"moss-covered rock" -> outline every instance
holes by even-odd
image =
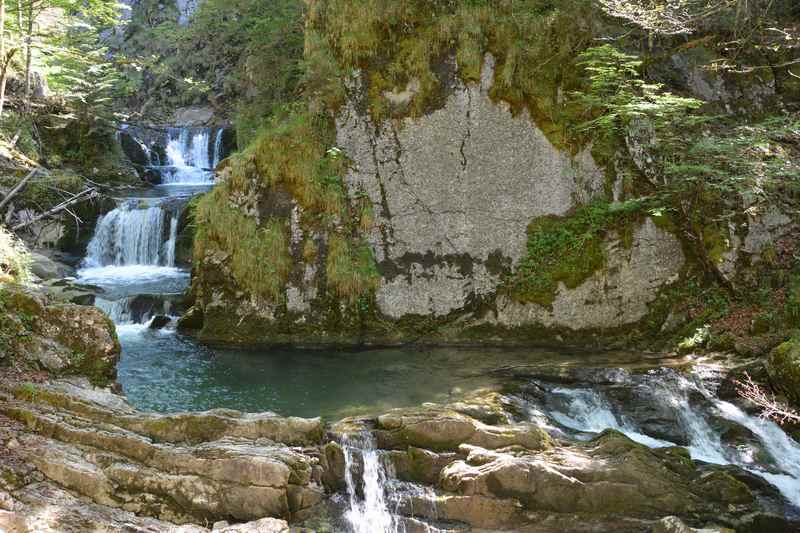
[[[778,390],[783,394],[795,405],[800,405],[800,340],[794,338],[780,345],[771,352],[765,364],[772,386]]]
[[[120,346],[112,321],[97,308],[56,301],[35,289],[18,285],[5,285],[0,287],[0,346],[10,359],[10,365],[39,368],[56,373],[75,373],[85,375],[97,384],[105,384],[114,380],[116,376],[116,365],[120,352]]]

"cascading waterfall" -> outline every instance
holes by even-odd
[[[650,437],[637,431],[629,422],[620,423],[607,401],[596,391],[589,389],[578,389],[556,388],[550,392],[568,398],[568,414],[553,410],[550,414],[554,420],[566,427],[583,432],[599,433],[607,429],[614,429],[623,433],[633,440],[650,447],[663,447],[672,445],[672,443]]]
[[[175,254],[175,240],[171,238],[164,243],[163,236],[164,222],[168,212],[160,206],[153,206],[145,208],[138,208],[130,202],[125,202],[99,219],[94,235],[88,246],[84,266],[89,268],[106,266],[149,265],[173,265]],[[171,218],[170,224],[177,230],[176,215],[168,214]]]
[[[199,129],[190,134],[190,130],[185,129],[172,129],[168,130],[166,148],[167,166],[160,169],[163,184],[202,184],[209,183],[213,180],[212,159],[217,157],[216,153],[211,153],[210,146],[210,129],[206,128]]]
[[[648,378],[638,385],[651,391],[653,402],[666,403],[674,410],[689,439],[688,449],[693,459],[716,464],[734,464],[765,479],[779,489],[786,499],[800,508],[800,445],[793,440],[774,422],[749,415],[733,404],[719,399],[695,376],[685,376],[675,371]],[[606,429],[615,429],[624,433],[633,440],[651,447],[669,446],[675,444],[641,434],[631,421],[624,420],[613,412],[611,406],[597,390],[557,387],[549,392],[565,397],[567,408],[563,410],[549,410],[549,416],[563,426],[580,431],[598,433]],[[771,458],[771,464],[767,465],[746,459],[723,444],[720,433],[710,424],[710,417],[726,420],[748,429],[756,438],[760,447]],[[706,400],[709,408],[702,410],[689,404],[691,394],[698,395]]]
[[[395,518],[389,511],[385,492],[388,477],[375,444],[373,437],[367,432],[363,432],[346,436],[343,440],[343,444],[345,460],[345,478],[349,500],[349,507],[345,514],[345,518],[350,526],[352,533],[399,533],[398,524]],[[355,474],[357,461],[360,454],[363,464],[363,499],[358,496]]]

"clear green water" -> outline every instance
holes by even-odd
[[[308,417],[321,416],[332,419],[350,415],[381,412],[391,408],[451,400],[480,388],[501,385],[500,379],[489,374],[493,369],[516,364],[565,364],[607,361],[609,354],[559,353],[546,350],[515,350],[415,347],[361,351],[295,350],[247,351],[232,349],[212,349],[201,346],[172,332],[154,332],[138,326],[118,326],[123,349],[118,378],[130,402],[141,409],[163,412],[192,411],[223,407],[249,412],[273,411],[279,414]]]

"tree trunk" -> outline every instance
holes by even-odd
[[[32,43],[34,24],[34,0],[30,0],[28,6],[28,15],[26,35],[26,55],[25,78],[25,97],[26,111],[30,114],[31,106],[31,80],[32,52]]]
[[[8,61],[6,61],[6,50],[5,27],[6,16],[5,4],[5,0],[0,0],[0,61],[3,61],[2,74],[0,74],[0,118],[2,115],[5,98],[5,89],[7,77],[7,69]]]

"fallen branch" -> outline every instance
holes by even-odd
[[[774,395],[769,395],[758,385],[753,381],[749,374],[745,372],[743,381],[735,380],[736,388],[740,396],[748,400],[761,409],[760,417],[764,419],[770,419],[775,421],[780,424],[784,424],[788,422],[800,423],[800,414],[789,406],[777,400]]]
[[[40,168],[34,168],[31,172],[24,177],[3,199],[0,203],[0,210],[2,210],[15,195],[22,191],[29,181],[39,172]]]
[[[41,214],[26,221],[20,223],[12,227],[12,231],[17,231],[34,223],[58,213],[79,202],[91,199],[99,196],[96,190],[90,188],[78,193],[71,198],[54,207],[46,212]]]

